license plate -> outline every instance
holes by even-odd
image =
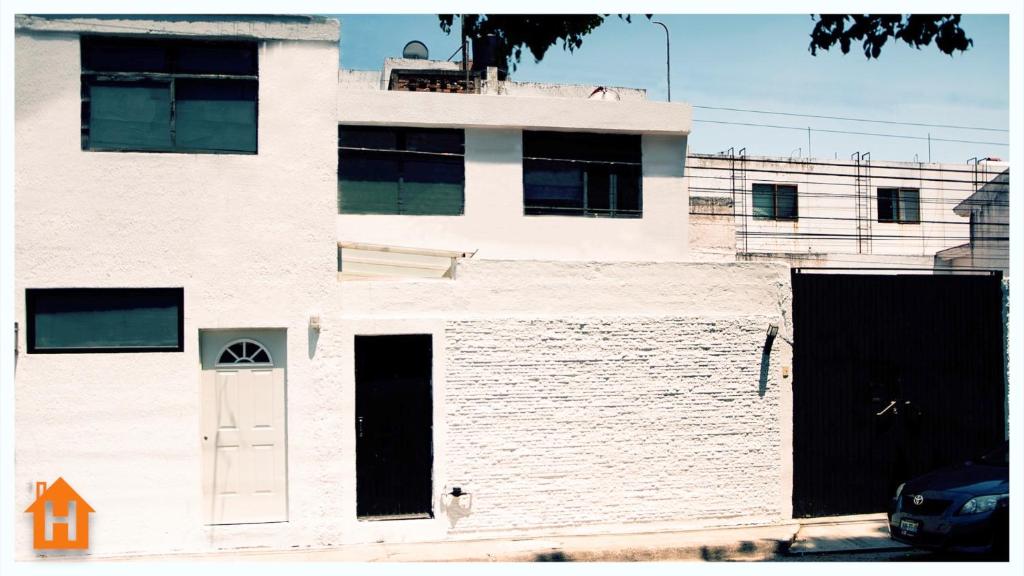
[[[913,520],[907,520],[905,519],[900,521],[899,527],[902,534],[906,536],[914,536],[918,533],[920,522]]]

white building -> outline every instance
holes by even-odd
[[[969,241],[965,243],[941,251],[936,254],[936,268],[956,270],[966,268],[983,268],[1000,270],[1006,276],[1009,272],[1009,168],[987,181],[973,194],[958,204],[953,210],[957,215],[968,219]]]
[[[338,22],[320,18],[268,16],[215,17],[19,16],[16,22],[16,317],[20,325],[16,371],[16,506],[32,504],[34,483],[62,477],[93,506],[88,554],[103,556],[261,548],[330,547],[356,542],[438,540],[532,533],[607,532],[786,521],[791,515],[790,291],[788,266],[781,263],[710,261],[690,248],[685,167],[690,106],[646,101],[640,91],[517,84],[486,73],[473,75],[471,93],[423,93],[410,81],[459,89],[459,73],[401,73],[411,67],[394,61],[388,74],[338,71]],[[34,558],[30,515],[16,521],[17,557]],[[769,325],[778,326],[783,338],[765,341]]]
[[[687,178],[691,194],[692,232],[700,237],[691,246],[704,257],[731,256],[748,260],[780,260],[804,267],[857,268],[908,268],[929,269],[936,267],[936,253],[967,244],[972,235],[970,223],[962,217],[962,202],[986,189],[1003,172],[1008,183],[1008,164],[996,161],[971,165],[880,161],[861,154],[850,160],[766,158],[732,154],[692,155],[687,160]],[[1004,214],[986,237],[1006,254],[1008,216]],[[999,262],[976,259],[972,267],[1007,270]],[[734,236],[724,228],[734,222]]]

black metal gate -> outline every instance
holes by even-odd
[[[432,424],[433,416],[431,384],[432,358],[432,336],[428,334],[407,335],[355,336],[356,469],[357,516],[361,518],[392,519],[432,516]]]
[[[794,369],[793,393],[794,517],[822,516],[885,511],[897,485],[911,477],[983,453],[1004,439],[1004,400],[1002,293],[1000,275],[830,274],[793,270]]]

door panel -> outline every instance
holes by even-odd
[[[285,370],[283,366],[269,365],[247,368],[242,365],[204,367],[202,374],[202,427],[204,516],[207,524],[230,524],[287,521],[285,398]]]
[[[355,336],[357,491],[357,515],[362,518],[428,517],[432,515],[432,396],[431,387],[432,343],[430,335],[398,335],[394,336]]]
[[[793,413],[794,486],[792,511],[795,517],[883,512],[898,484],[923,473],[976,456],[996,446],[1003,440],[1005,392],[1003,374],[1002,290],[999,276],[809,274],[793,273],[794,362]]]

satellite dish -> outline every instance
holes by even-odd
[[[407,43],[403,49],[403,58],[408,59],[414,59],[427,60],[429,55],[428,47],[423,43],[417,40],[414,40]]]

